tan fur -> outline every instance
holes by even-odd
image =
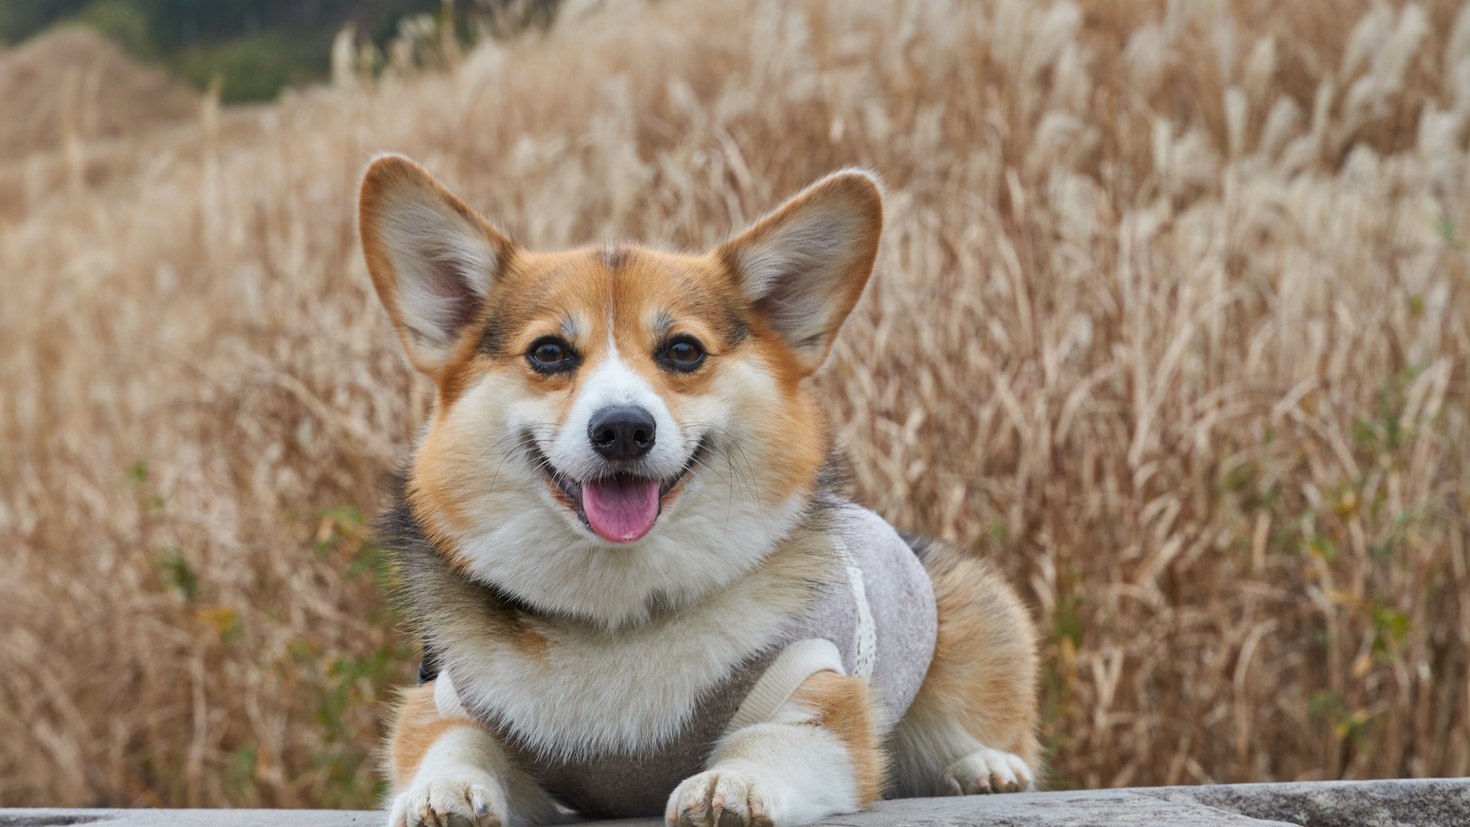
[[[938,732],[955,723],[982,745],[1017,755],[1039,774],[1041,755],[1035,732],[1038,724],[1037,683],[1039,664],[1035,631],[1027,611],[1011,587],[989,561],[937,541],[928,548],[924,561],[934,586],[938,615],[936,650],[921,688],[897,729],[898,762],[924,764],[916,789],[903,789],[904,794],[933,795],[930,785],[946,764],[964,755],[905,755],[904,745],[921,742],[926,733]]]
[[[793,700],[814,710],[818,714],[814,724],[825,727],[840,739],[846,747],[853,766],[861,806],[866,807],[882,793],[887,767],[887,756],[876,738],[876,712],[865,679],[828,672],[819,672],[806,679],[793,695]]]
[[[435,703],[434,687],[431,683],[404,691],[398,705],[388,744],[388,764],[394,789],[403,789],[409,784],[427,752],[439,738],[452,730],[462,727],[470,727],[488,731],[469,718],[442,716]]]
[[[614,307],[613,328],[620,355],[661,394],[677,416],[680,395],[706,392],[720,380],[719,357],[724,355],[718,320],[709,315],[714,308],[740,307],[743,303],[729,283],[717,255],[691,256],[626,246],[617,269],[610,269],[600,247],[544,254],[518,250],[512,265],[500,274],[498,292],[507,298],[492,302],[479,323],[469,325],[452,361],[435,374],[438,392],[435,417],[414,458],[412,478],[416,511],[434,528],[462,527],[463,467],[481,455],[463,449],[478,442],[478,434],[458,432],[444,423],[444,416],[467,386],[493,373],[510,394],[553,395],[569,402],[578,390],[579,376],[595,368],[608,352],[608,306]],[[738,418],[757,425],[761,440],[770,447],[765,463],[745,470],[756,475],[750,486],[774,503],[810,486],[829,449],[826,420],[802,380],[807,376],[790,353],[770,335],[757,332],[731,357],[759,361],[778,378],[775,398],[733,398]],[[711,353],[711,369],[688,375],[671,374],[656,367],[650,355],[655,344],[648,320],[663,310],[678,320],[678,329],[694,334]],[[521,355],[539,337],[556,331],[566,313],[576,317],[582,332],[578,342],[586,365],[577,375],[546,376],[529,369]],[[477,334],[486,323],[510,330],[501,357],[490,358],[477,350]],[[758,329],[758,317],[746,310],[747,322]]]

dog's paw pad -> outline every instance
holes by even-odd
[[[774,815],[776,802],[769,787],[750,775],[738,770],[717,768],[688,778],[680,784],[670,798],[665,817],[668,823],[682,827],[772,827],[775,823]]]
[[[505,796],[498,783],[488,775],[480,774],[478,776],[440,777],[414,783],[408,790],[396,798],[390,817],[390,827],[501,827],[505,821],[506,805]]]
[[[1034,788],[1033,773],[1024,761],[1016,755],[988,748],[983,748],[951,764],[940,780],[940,793],[948,795],[967,795],[1027,791]]]

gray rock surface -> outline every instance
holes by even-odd
[[[1399,825],[1470,825],[1470,779],[1427,779],[1348,782],[1224,785],[1187,788],[1159,788],[1150,792],[1168,797],[1183,796],[1205,805],[1261,819],[1272,819],[1313,827],[1395,827]]]
[[[833,817],[822,823],[828,827],[1061,827],[1189,825],[1204,827],[1470,827],[1470,779],[1225,785],[1033,793],[973,797],[884,801],[864,813]],[[245,827],[250,824],[295,827],[378,827],[386,822],[385,814],[372,811],[244,810],[120,810],[0,809],[0,827],[62,827],[66,825],[95,825],[99,827]],[[661,827],[661,820],[615,821],[622,827]]]

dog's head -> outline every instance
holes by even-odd
[[[694,599],[750,570],[792,527],[807,505],[829,445],[825,423],[804,381],[819,369],[870,277],[882,227],[881,194],[871,175],[841,171],[811,186],[735,237],[704,255],[675,254],[632,245],[610,245],[553,253],[534,253],[516,245],[411,160],[385,155],[370,164],[362,184],[359,207],[361,240],[374,284],[414,367],[434,379],[436,408],[415,450],[409,476],[409,497],[420,522],[461,569],[545,610],[568,612],[614,624],[642,616],[654,602]]]

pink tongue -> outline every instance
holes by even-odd
[[[582,489],[582,504],[591,527],[602,537],[610,541],[624,543],[638,540],[650,531],[659,513],[659,484],[657,480],[644,480],[625,477],[584,482]]]

